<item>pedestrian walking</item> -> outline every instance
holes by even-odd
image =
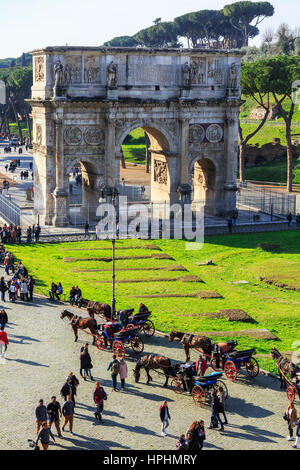
[[[85,225],[84,229],[85,227],[85,235],[88,235],[89,233],[89,225],[88,221],[86,221]]]
[[[212,429],[214,427],[218,427],[215,425],[213,424],[219,422],[221,427],[220,430],[224,432],[224,428],[223,423],[220,418],[219,413],[221,410],[221,405],[216,391],[213,391],[211,395],[211,418],[210,422],[209,429]]]
[[[5,293],[8,289],[8,287],[5,281],[3,275],[0,280],[0,284],[1,300],[3,302],[5,302]]]
[[[288,427],[289,435],[287,438],[287,440],[292,441],[293,439],[293,429],[296,425],[297,427],[297,411],[294,405],[294,403],[289,403],[286,409],[283,418],[287,421]]]
[[[99,381],[97,381],[95,385],[95,389],[93,391],[93,400],[96,405],[96,407],[95,418],[99,420],[102,424],[103,422],[101,412],[102,414],[104,406],[103,401],[107,399],[107,395],[104,389],[101,385]]]
[[[223,425],[226,424],[228,424],[227,418],[225,412],[226,394],[226,393],[222,386],[220,386],[217,392],[220,404],[220,413],[222,413],[224,420]]]
[[[5,363],[6,362],[5,357],[7,348],[9,343],[7,335],[5,331],[4,330],[4,326],[1,326],[0,331],[0,357],[1,363]]]
[[[117,375],[118,375],[120,370],[120,366],[119,362],[116,357],[116,355],[113,355],[113,359],[109,364],[107,370],[111,370],[111,376],[113,384],[113,391],[117,391]]]
[[[127,364],[124,358],[122,358],[119,363],[120,369],[120,373],[119,371],[120,376],[121,386],[121,391],[122,393],[125,389],[125,380],[127,377],[128,373],[128,369]]]
[[[74,407],[74,403],[71,399],[71,395],[68,395],[62,407],[62,413],[64,417],[64,421],[62,427],[62,431],[64,431],[64,429],[67,423],[69,423],[69,426],[70,432],[73,436],[73,427]]]
[[[228,229],[231,234],[232,231],[232,227],[233,223],[232,222],[232,218],[230,217],[227,218],[227,223]]]
[[[8,322],[8,317],[6,312],[3,308],[0,312],[0,328],[4,327],[3,328],[3,332],[5,328],[5,327]]]
[[[205,429],[204,421],[202,420],[200,420],[199,425],[199,430],[198,428],[199,436],[199,450],[202,450],[203,446],[204,440],[206,440]]]
[[[28,285],[24,278],[22,280],[20,286],[20,297],[21,301],[25,301],[23,300],[29,301],[28,292]]]
[[[37,446],[40,439],[43,450],[47,450],[50,442],[50,435],[52,439],[54,444],[56,444],[56,442],[51,430],[48,426],[47,422],[43,422],[42,424],[42,428],[39,432],[36,440],[36,444]]]
[[[36,434],[38,435],[40,428],[45,421],[47,425],[47,409],[45,405],[44,404],[43,399],[40,399],[39,401],[39,405],[37,406],[35,410],[36,420]]]
[[[64,399],[65,402],[66,400],[68,395],[70,395],[72,399],[73,391],[73,389],[71,383],[71,379],[68,375],[68,377],[66,377],[66,381],[61,389],[60,393],[61,395]]]
[[[33,301],[33,293],[35,281],[34,281],[32,276],[30,274],[28,281],[28,289],[29,297],[29,301]]]
[[[288,223],[288,227],[290,227],[292,225],[293,217],[291,212],[290,212],[287,217]]]
[[[62,418],[62,413],[60,403],[56,400],[56,396],[52,396],[51,398],[51,402],[49,403],[47,407],[48,419],[48,425],[50,429],[54,421],[54,423],[59,437],[61,437],[62,436],[60,428],[60,422],[59,418]]]
[[[162,423],[161,433],[163,436],[167,436],[166,429],[169,425],[169,421],[171,418],[169,413],[167,401],[164,401],[160,407],[159,408],[160,419]]]
[[[92,367],[93,367],[90,355],[88,349],[88,344],[86,344],[83,349],[80,355],[80,367],[81,373],[83,369],[83,373],[84,375],[83,377],[86,382],[87,375],[88,376],[89,376],[92,382],[93,380],[93,378],[91,372]]]

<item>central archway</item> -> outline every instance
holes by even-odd
[[[148,195],[152,202],[172,201],[172,197],[176,196],[176,190],[178,183],[175,179],[170,176],[175,173],[176,160],[172,157],[172,137],[167,130],[163,128],[160,124],[149,122],[148,123],[136,121],[131,123],[126,123],[116,140],[116,157],[119,161],[116,165],[116,183],[118,184],[120,180],[120,160],[122,156],[120,150],[123,143],[127,135],[135,129],[139,128],[143,130],[149,140],[150,165],[151,168]]]

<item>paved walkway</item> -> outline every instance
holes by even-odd
[[[69,371],[79,376],[79,349],[91,337],[79,331],[79,342],[75,343],[71,328],[58,317],[65,305],[52,304],[46,299],[35,297],[33,304],[21,303],[4,303],[10,320],[6,330],[10,341],[6,364],[0,364],[1,377],[0,388],[0,449],[27,449],[27,439],[35,437],[35,409],[41,397],[47,405],[54,393],[61,403],[60,390]],[[61,438],[57,438],[57,449],[96,449],[103,450],[126,449],[145,449],[149,450],[174,449],[177,437],[185,432],[193,420],[203,419],[208,427],[210,414],[209,407],[201,408],[195,406],[190,396],[177,395],[169,388],[163,388],[163,379],[153,371],[154,382],[146,386],[143,372],[141,383],[135,384],[132,371],[137,358],[130,349],[126,349],[129,374],[125,393],[112,392],[110,374],[106,369],[112,354],[90,346],[94,379],[100,379],[108,394],[104,414],[105,425],[95,423],[92,397],[93,383],[80,380],[74,424],[74,437],[66,430]],[[229,423],[224,433],[214,430],[207,430],[206,449],[289,449],[291,443],[286,441],[287,429],[282,415],[287,403],[285,393],[280,391],[278,382],[268,377],[260,376],[253,380],[242,374],[234,384],[225,379],[229,392],[227,411]],[[145,342],[145,353],[155,352],[180,361],[184,361],[184,353],[179,343],[169,343],[167,338],[155,336],[150,340],[141,334]],[[165,398],[169,403],[171,418],[168,437],[161,437],[158,407]],[[51,444],[50,450],[56,448]],[[192,357],[198,357],[193,352]]]

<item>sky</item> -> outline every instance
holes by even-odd
[[[98,46],[116,36],[127,35],[131,36],[141,29],[151,26],[155,18],[162,18],[162,21],[171,21],[176,17],[186,13],[203,9],[221,9],[224,5],[232,3],[234,0],[143,0],[15,0],[11,2],[7,0],[0,0],[0,58],[17,57],[24,52],[48,46],[66,45],[81,46]],[[283,22],[289,24],[292,30],[300,25],[300,0],[269,0],[275,9],[274,17],[265,19],[259,28],[261,32],[270,27],[274,30]],[[250,41],[250,45],[260,45],[262,37],[258,37],[254,40]]]

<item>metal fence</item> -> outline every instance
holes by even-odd
[[[296,214],[296,195],[272,190],[265,188],[245,187],[241,187],[237,194],[237,204],[256,209],[264,213],[272,215],[272,214],[286,217],[290,212],[294,217]]]
[[[12,201],[8,195],[0,194],[0,216],[8,223],[10,223],[14,225],[20,225],[21,217],[21,211],[19,206]]]

